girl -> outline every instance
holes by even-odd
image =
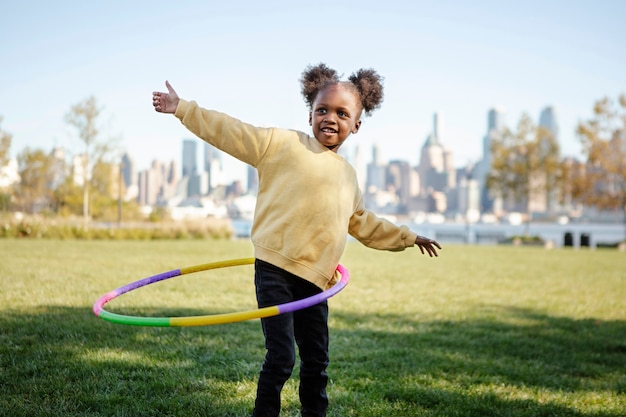
[[[302,94],[309,108],[309,122],[314,136],[301,132],[276,128],[258,128],[218,112],[201,108],[195,102],[181,99],[166,80],[167,92],[153,92],[153,106],[157,112],[172,113],[199,138],[258,169],[259,186],[251,236],[255,251],[255,286],[259,308],[290,302],[319,293],[336,282],[335,270],[346,244],[346,232],[368,247],[383,250],[400,251],[415,245],[430,256],[438,256],[436,248],[442,249],[437,242],[413,233],[405,226],[398,226],[376,216],[364,207],[355,171],[337,152],[346,139],[360,130],[362,114],[368,115],[381,105],[383,94],[382,78],[372,69],[360,70],[342,82],[335,71],[322,64],[307,67],[301,77]],[[300,358],[300,379],[299,392],[303,417],[325,416],[328,403],[326,392],[328,357],[328,305],[324,302],[306,309],[261,320],[266,346],[266,355],[259,377],[253,417],[278,416],[280,412],[280,395],[284,384],[290,376],[296,359],[294,341],[298,347]]]

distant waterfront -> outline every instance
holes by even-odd
[[[612,245],[626,240],[626,234],[624,225],[620,223],[605,224],[601,223],[572,223],[566,224],[544,223],[535,223],[515,225],[505,224],[481,224],[443,223],[441,224],[410,224],[411,229],[419,233],[433,238],[442,243],[495,244],[515,236],[538,236],[551,246],[558,247],[570,246],[575,247],[596,247],[602,245]]]
[[[598,246],[613,245],[626,240],[625,226],[620,223],[574,223],[566,224],[544,223],[535,223],[515,225],[506,224],[460,223],[442,223],[438,224],[410,222],[406,224],[416,233],[430,237],[444,244],[497,244],[511,237],[528,235],[541,237],[551,247],[563,247],[570,246],[575,248],[584,247],[594,248]],[[252,221],[247,219],[231,220],[236,236],[240,238],[245,238],[250,236]]]

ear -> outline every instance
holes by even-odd
[[[352,134],[356,134],[359,130],[361,125],[361,120],[358,120],[355,124],[353,130],[352,129]]]
[[[312,112],[313,111],[309,112],[309,125],[312,126]]]

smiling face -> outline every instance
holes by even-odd
[[[318,94],[313,104],[312,109],[309,115],[309,122],[312,127],[314,137],[323,145],[335,153],[349,135],[357,132],[361,124],[360,118],[362,109],[356,92],[341,84],[333,84],[322,90]]]

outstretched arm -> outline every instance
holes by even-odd
[[[179,102],[179,97],[167,80],[165,84],[168,90],[168,93],[160,92],[153,92],[153,106],[157,112],[166,113],[175,113]]]
[[[423,255],[425,250],[432,258],[433,254],[437,258],[438,254],[435,247],[441,250],[439,243],[426,237],[417,235],[415,243],[420,249],[420,250]]]

